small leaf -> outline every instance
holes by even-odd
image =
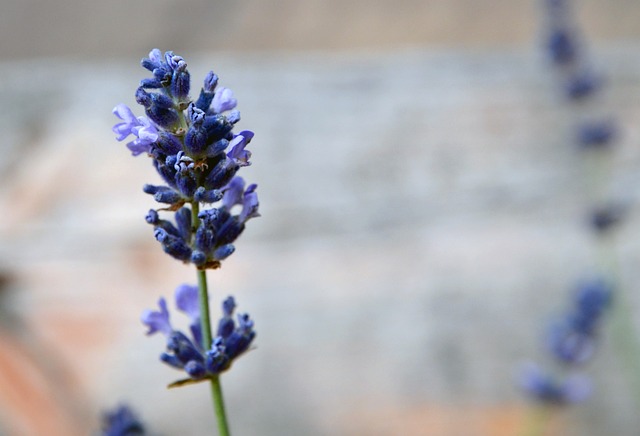
[[[207,381],[210,379],[208,378],[197,379],[186,378],[188,379],[183,379],[175,381],[169,384],[167,387],[169,389],[186,386],[189,385],[196,384]]]

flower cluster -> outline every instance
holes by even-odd
[[[591,359],[596,346],[599,327],[603,314],[610,304],[612,295],[612,289],[603,279],[594,279],[579,286],[574,295],[571,306],[567,312],[552,323],[547,331],[546,340],[546,345],[552,356],[562,365],[565,370],[575,371]],[[585,377],[577,374],[570,375],[563,381],[558,380],[534,364],[529,364],[522,371],[520,382],[523,389],[539,401],[559,404],[574,403],[586,399],[591,389],[589,380]]]
[[[568,100],[574,103],[586,104],[593,100],[604,84],[603,78],[594,72],[588,61],[586,50],[574,23],[572,17],[572,13],[568,0],[545,0],[546,12],[548,24],[546,44],[546,48],[551,62],[555,65],[563,85],[564,93]],[[584,149],[601,149],[610,146],[617,137],[617,127],[612,119],[592,115],[579,121],[576,131],[576,143]]]
[[[575,294],[572,307],[565,315],[551,324],[547,334],[546,340],[549,351],[560,361],[569,365],[578,365],[586,362],[591,358],[595,349],[599,323],[606,308],[610,305],[612,293],[611,287],[601,279],[595,279],[580,286]]]
[[[127,405],[120,405],[115,410],[107,412],[103,415],[101,434],[103,436],[142,436],[146,434],[146,431],[144,426],[134,412]]]
[[[548,24],[545,44],[548,55],[551,61],[563,73],[563,85],[566,97],[575,101],[579,101],[593,94],[603,83],[601,78],[593,72],[586,62],[585,49],[573,20],[572,12],[567,0],[544,0]]]
[[[235,109],[237,102],[232,91],[218,85],[218,77],[212,72],[208,72],[196,102],[189,99],[190,77],[185,60],[169,51],[164,54],[155,48],[142,62],[142,66],[152,72],[152,77],[142,80],[135,96],[137,103],[143,106],[146,116],[137,116],[124,104],[117,105],[112,112],[122,121],[112,128],[119,142],[133,136],[127,146],[134,156],[145,153],[151,158],[155,169],[164,181],[164,185],[145,185],[142,189],[165,207],[147,213],[146,221],[154,227],[154,235],[166,253],[179,260],[193,263],[200,269],[220,267],[220,261],[234,252],[233,242],[243,232],[246,221],[259,215],[256,184],[248,184],[235,173],[242,167],[250,165],[251,152],[245,148],[254,136],[250,131],[233,132],[234,125],[240,120],[240,113]],[[174,222],[159,218],[158,210],[174,212]],[[198,209],[201,203],[218,205],[207,210]]]
[[[531,396],[542,403],[560,405],[579,403],[587,399],[591,392],[591,384],[588,378],[584,376],[575,374],[567,377],[562,381],[550,374],[534,363],[529,363],[522,368],[520,383],[521,387]]]
[[[218,324],[217,334],[206,350],[202,345],[202,334],[200,320],[200,313],[198,299],[198,287],[184,284],[175,289],[175,299],[176,307],[190,318],[191,337],[173,328],[165,299],[161,298],[158,303],[160,311],[146,310],[142,315],[142,321],[148,328],[148,335],[160,332],[166,337],[167,345],[167,351],[161,354],[160,359],[168,365],[185,371],[191,380],[202,380],[218,374],[228,369],[236,358],[248,350],[256,334],[253,328],[254,324],[248,314],[237,314],[237,324],[233,317],[236,305],[233,297],[228,297],[222,304],[223,315]]]

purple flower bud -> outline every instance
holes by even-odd
[[[625,210],[617,205],[606,205],[597,208],[591,212],[590,219],[590,224],[595,231],[599,233],[603,233],[613,228],[623,220]]]
[[[178,120],[178,116],[173,107],[173,101],[168,97],[159,93],[148,93],[143,88],[139,88],[136,92],[136,101],[145,107],[145,112],[150,119],[158,125],[164,128],[171,128]]]
[[[206,366],[208,371],[214,374],[220,373],[221,372],[228,368],[230,362],[225,352],[225,347],[222,338],[216,337],[213,341],[212,346],[210,350],[206,352]]]
[[[571,78],[566,85],[566,93],[567,97],[573,100],[580,100],[590,95],[600,87],[602,81],[589,72],[582,72]]]
[[[184,207],[175,212],[175,219],[178,229],[180,235],[185,241],[189,241],[191,239],[192,231],[192,216],[191,211],[188,207]]]
[[[187,65],[182,56],[175,55],[172,51],[167,51],[164,56],[166,64],[173,70],[182,70],[186,69]]]
[[[148,213],[145,218],[146,222],[153,225],[157,224],[159,220],[159,216],[156,210],[151,209]]]
[[[188,153],[192,155],[197,157],[203,154],[207,147],[207,140],[208,136],[206,130],[200,125],[194,125],[189,128],[185,137],[185,148]]]
[[[185,372],[192,378],[196,380],[200,379],[206,376],[207,371],[203,363],[193,360],[187,363],[184,367]]]
[[[187,198],[192,198],[197,188],[197,183],[194,172],[190,170],[189,171],[181,172],[176,173],[176,179],[175,177],[176,186],[182,195]]]
[[[218,260],[218,261],[223,260],[230,256],[235,251],[235,247],[231,244],[226,244],[216,249],[213,254],[213,259]]]
[[[208,137],[207,138],[208,142],[214,142],[220,139],[227,138],[227,135],[229,135],[234,125],[230,123],[224,115],[207,115],[203,124],[203,127],[206,129]]]
[[[235,329],[235,323],[232,316],[236,306],[234,298],[230,296],[224,300],[222,306],[223,312],[223,316],[220,320],[218,326],[217,335],[222,338],[226,338],[230,336]]]
[[[190,73],[186,69],[186,64],[183,60],[181,65],[180,63],[173,73],[171,83],[171,91],[174,97],[182,100],[187,99],[190,89]]]
[[[203,187],[199,187],[194,194],[194,200],[198,202],[205,203],[214,203],[218,201],[223,198],[223,193],[219,190],[207,190]]]
[[[217,85],[219,79],[217,75],[212,71],[209,71],[206,76],[204,80],[203,91],[209,94],[213,94]]]
[[[173,156],[173,162],[167,163],[163,162],[159,159],[154,159],[153,164],[156,170],[166,183],[175,188],[175,180],[176,172],[174,167],[175,163],[175,156]],[[166,160],[169,161],[169,156]]]
[[[253,323],[248,314],[238,315],[238,328],[234,331],[225,340],[225,351],[230,358],[233,359],[243,353],[248,349],[256,334],[253,330]]]
[[[615,137],[616,129],[614,124],[609,120],[604,120],[600,121],[590,122],[579,127],[578,134],[578,141],[580,145],[586,148],[596,148],[605,146],[610,144]]]
[[[224,214],[220,209],[213,208],[200,211],[198,217],[202,222],[203,226],[213,230],[219,227],[222,223],[227,218],[228,214]]]
[[[236,307],[235,298],[234,300],[233,296],[229,296],[223,301],[222,306],[224,316],[232,316],[234,311]]]
[[[191,261],[192,263],[197,266],[201,266],[205,264],[207,262],[207,258],[206,254],[201,251],[197,250],[192,251]]]
[[[160,50],[156,48],[150,51],[148,58],[142,59],[141,64],[144,68],[152,72],[157,68],[162,67],[163,59],[162,54]]]
[[[165,204],[171,204],[171,205],[180,203],[180,202],[184,201],[181,195],[173,190],[162,190],[164,191],[159,191],[154,194],[154,198],[157,202]]]
[[[577,45],[573,33],[567,29],[559,29],[554,30],[549,37],[547,46],[551,60],[558,65],[565,65],[574,61],[577,55]]]
[[[165,252],[178,260],[187,261],[191,258],[192,249],[191,249],[182,238],[170,234],[165,230],[157,227],[154,232],[154,236],[162,245]]]
[[[184,365],[177,356],[167,353],[163,352],[160,356],[160,360],[165,363],[177,369],[183,369]]]
[[[182,144],[173,134],[166,132],[160,132],[158,139],[156,143],[159,148],[167,155],[175,155],[182,150]]]
[[[175,355],[180,361],[184,365],[191,361],[200,362],[204,364],[205,359],[197,347],[188,337],[181,332],[177,331],[172,331],[167,340],[167,349]]]
[[[216,244],[219,245],[225,244],[229,244],[236,240],[241,233],[244,229],[244,224],[238,221],[237,217],[229,215],[224,222],[216,231]]]
[[[140,83],[140,87],[146,89],[156,89],[161,88],[163,87],[163,83],[159,79],[154,77],[155,78],[146,78],[141,80]]]
[[[240,111],[236,110],[234,110],[227,114],[226,117],[228,122],[232,124],[235,124],[240,121],[241,117]]]
[[[217,141],[216,141],[208,146],[205,153],[208,157],[216,157],[221,153],[225,151],[229,144],[228,140],[223,138]]]
[[[221,189],[226,186],[240,168],[230,158],[225,157],[214,167],[206,177],[204,185],[206,189]]]
[[[539,401],[544,403],[561,405],[566,404],[573,404],[581,402],[587,399],[591,391],[591,383],[586,377],[575,375],[569,377],[563,382],[558,382],[536,365],[530,362],[528,365],[524,366],[521,372],[519,381],[522,388],[529,394]]]
[[[215,245],[215,236],[214,232],[203,225],[201,225],[197,230],[195,236],[195,248],[199,251],[206,254],[210,253],[213,249]]]
[[[586,334],[575,330],[570,319],[566,319],[552,325],[547,334],[547,344],[551,352],[561,361],[572,364],[580,364],[585,362],[590,359],[593,354],[595,347],[593,338]]]

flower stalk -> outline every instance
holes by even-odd
[[[248,184],[236,174],[241,168],[250,165],[251,152],[246,148],[254,136],[253,132],[246,130],[234,134],[233,129],[240,120],[240,112],[236,110],[237,102],[231,89],[218,86],[218,76],[211,71],[207,74],[197,99],[190,99],[191,82],[185,59],[170,52],[163,53],[155,48],[141,63],[154,77],[142,79],[135,95],[137,103],[144,107],[145,115],[136,117],[128,107],[120,103],[112,111],[121,121],[112,128],[119,142],[133,136],[127,147],[134,156],[147,154],[162,181],[160,185],[144,185],[143,190],[163,206],[149,211],[145,219],[153,228],[155,237],[166,254],[181,262],[195,265],[199,285],[181,284],[175,291],[175,305],[190,318],[190,336],[174,328],[170,320],[170,314],[165,298],[159,298],[159,310],[146,310],[142,315],[142,321],[148,328],[147,334],[162,333],[166,338],[166,351],[159,356],[162,362],[185,373],[188,377],[169,384],[170,388],[209,381],[220,436],[228,436],[229,432],[219,375],[230,368],[234,360],[248,350],[256,334],[253,321],[248,314],[238,314],[234,320],[235,300],[230,296],[222,302],[222,315],[216,327],[212,326],[209,304],[206,270],[220,268],[223,261],[235,251],[235,241],[244,230],[247,221],[258,216],[257,184]],[[173,220],[163,218],[164,214],[173,214]]]

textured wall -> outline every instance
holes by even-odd
[[[188,58],[195,78],[212,66],[237,95],[243,115],[241,126],[255,131],[253,166],[244,175],[259,184],[263,217],[250,223],[233,257],[210,277],[215,302],[231,292],[257,322],[257,348],[241,359],[223,381],[235,434],[512,435],[524,419],[524,401],[512,384],[518,362],[540,355],[538,341],[545,320],[564,304],[567,290],[593,265],[593,241],[581,224],[587,199],[580,157],[569,141],[570,117],[553,93],[553,82],[533,52],[481,50],[473,52],[406,51],[386,54],[204,55]],[[69,425],[86,435],[99,410],[124,398],[138,408],[151,426],[168,434],[201,435],[212,422],[206,388],[194,387],[167,392],[163,385],[174,380],[175,372],[156,361],[163,340],[144,337],[138,314],[183,281],[195,281],[194,273],[162,254],[143,218],[152,201],[140,191],[141,184],[158,180],[145,157],[131,158],[124,146],[113,139],[111,109],[117,102],[133,103],[133,91],[144,70],[127,63],[74,63],[32,61],[1,64],[0,98],[11,105],[0,116],[4,137],[0,145],[0,266],[5,280],[0,365],[34,369],[18,371],[23,390],[0,376],[0,421],[8,428],[35,415],[62,436]],[[640,222],[633,210],[640,193],[639,100],[640,46],[603,46],[596,54],[611,75],[610,110],[619,116],[626,132],[614,158],[613,195],[628,200],[633,209],[619,237],[623,282],[631,293],[640,281]],[[637,415],[609,334],[591,370],[599,393],[590,403],[559,418],[559,434],[635,434]],[[16,401],[39,393],[41,404],[59,404],[50,415]]]
[[[40,0],[3,0],[0,4],[0,55],[4,58],[68,55],[99,57],[121,55],[138,56],[153,46],[169,47],[182,53],[186,50],[222,50],[395,48],[401,46],[474,46],[509,45],[527,43],[536,34],[538,1],[528,0],[286,0],[271,1],[251,0],[233,2],[198,0],[114,0],[107,2],[83,2],[71,0],[44,1]],[[634,39],[640,37],[640,4],[634,0],[576,0],[591,38]]]

